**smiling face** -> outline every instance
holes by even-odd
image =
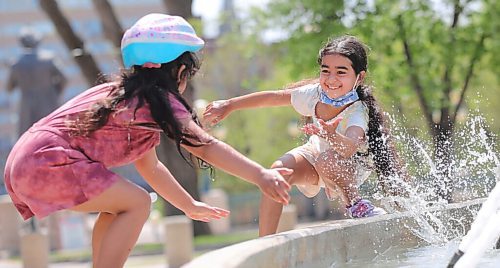
[[[358,79],[356,83],[356,74],[352,66],[352,63],[350,59],[339,54],[332,54],[330,55],[324,55],[321,60],[320,75],[319,81],[323,91],[331,98],[337,98],[343,96],[353,89],[354,86],[360,85],[364,77],[365,71],[360,71]]]

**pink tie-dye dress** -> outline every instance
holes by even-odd
[[[25,133],[19,139],[10,153],[6,164],[4,177],[7,190],[12,199],[14,204],[24,219],[34,216],[42,218],[58,210],[69,208],[82,203],[98,195],[115,183],[121,177],[108,169],[112,167],[124,165],[138,159],[151,149],[159,144],[161,130],[153,119],[147,104],[136,110],[137,99],[121,104],[121,108],[111,114],[108,121],[105,125],[88,136],[76,136],[71,134],[66,122],[68,118],[75,118],[76,114],[87,109],[99,100],[107,96],[115,84],[102,84],[86,91],[72,99],[52,113],[35,124]],[[170,95],[169,99],[175,116],[180,119],[190,117],[190,114],[179,101]]]

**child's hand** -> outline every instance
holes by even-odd
[[[228,216],[229,212],[229,211],[226,210],[221,208],[215,207],[213,207],[205,203],[197,201],[196,200],[188,210],[184,211],[187,217],[192,218],[190,219],[206,222],[208,222],[213,219],[220,219],[220,218]]]
[[[311,123],[304,125],[301,129],[305,134],[310,135],[320,135],[322,129],[319,128],[315,125]]]
[[[220,101],[215,101],[208,104],[203,114],[204,121],[209,123],[212,124],[216,124],[220,122],[222,120],[230,113],[228,105],[229,104],[227,100],[218,100]]]
[[[318,119],[318,121],[321,127],[319,127],[313,124],[307,124],[302,127],[302,130],[305,134],[310,135],[317,135],[321,137],[326,139],[330,137],[335,136],[337,132],[336,131],[338,125],[343,118],[339,117],[334,120],[330,122],[326,122],[322,119]]]
[[[283,175],[289,175],[294,171],[287,168],[276,168],[274,169],[267,169],[263,172],[262,181],[258,185],[261,191],[269,197],[273,199],[277,202],[287,205],[290,198],[288,192],[291,188],[287,181],[283,177]]]
[[[318,120],[319,124],[321,125],[323,130],[330,134],[336,133],[336,130],[339,124],[343,118],[341,117],[339,117],[335,119],[335,120],[327,122],[321,119]]]

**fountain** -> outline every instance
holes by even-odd
[[[367,267],[395,267],[377,263],[377,261],[384,263],[403,263],[408,258],[406,252],[411,249],[422,248],[424,256],[419,256],[417,261],[426,267],[444,267],[450,259],[455,247],[454,243],[467,233],[487,195],[496,183],[494,170],[500,167],[497,155],[486,134],[482,117],[476,115],[472,117],[467,125],[456,135],[458,152],[451,161],[450,168],[454,177],[455,203],[449,204],[438,199],[435,193],[434,182],[440,179],[436,164],[431,156],[429,143],[410,136],[404,128],[393,127],[393,133],[403,153],[403,159],[411,159],[413,166],[407,165],[408,170],[412,171],[414,182],[410,184],[398,178],[392,178],[410,192],[408,197],[385,197],[376,192],[372,195],[388,210],[393,213],[370,218],[333,221],[247,241],[204,254],[184,266],[189,268],[204,267],[208,264],[212,267]],[[459,247],[460,252],[466,252],[455,267],[473,267],[471,264],[478,262],[483,251],[497,239],[500,232],[500,214],[496,213],[500,199],[500,185],[490,195],[492,199],[484,204],[485,213],[480,213],[474,226]],[[444,247],[446,252],[441,252],[437,261],[426,255]],[[393,204],[398,203],[399,211]]]

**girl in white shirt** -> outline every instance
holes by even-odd
[[[363,84],[367,70],[367,53],[364,45],[353,36],[343,36],[330,41],[319,51],[318,62],[320,69],[319,79],[305,81],[282,90],[257,92],[227,100],[215,101],[208,105],[204,114],[205,120],[215,124],[236,110],[260,107],[281,106],[291,105],[299,114],[312,118],[312,123],[304,126],[303,131],[310,136],[307,143],[286,153],[271,166],[291,168],[294,172],[286,177],[288,183],[296,185],[307,197],[313,197],[318,193],[321,187],[325,187],[328,198],[333,199],[338,193],[346,203],[347,213],[354,218],[367,217],[387,213],[381,208],[375,207],[370,201],[361,198],[358,188],[369,175],[371,169],[376,169],[383,188],[395,188],[394,185],[388,185],[385,180],[398,174],[400,169],[384,123],[382,112],[371,92],[371,87]],[[260,210],[259,233],[262,236],[275,233],[283,205],[263,195]]]

